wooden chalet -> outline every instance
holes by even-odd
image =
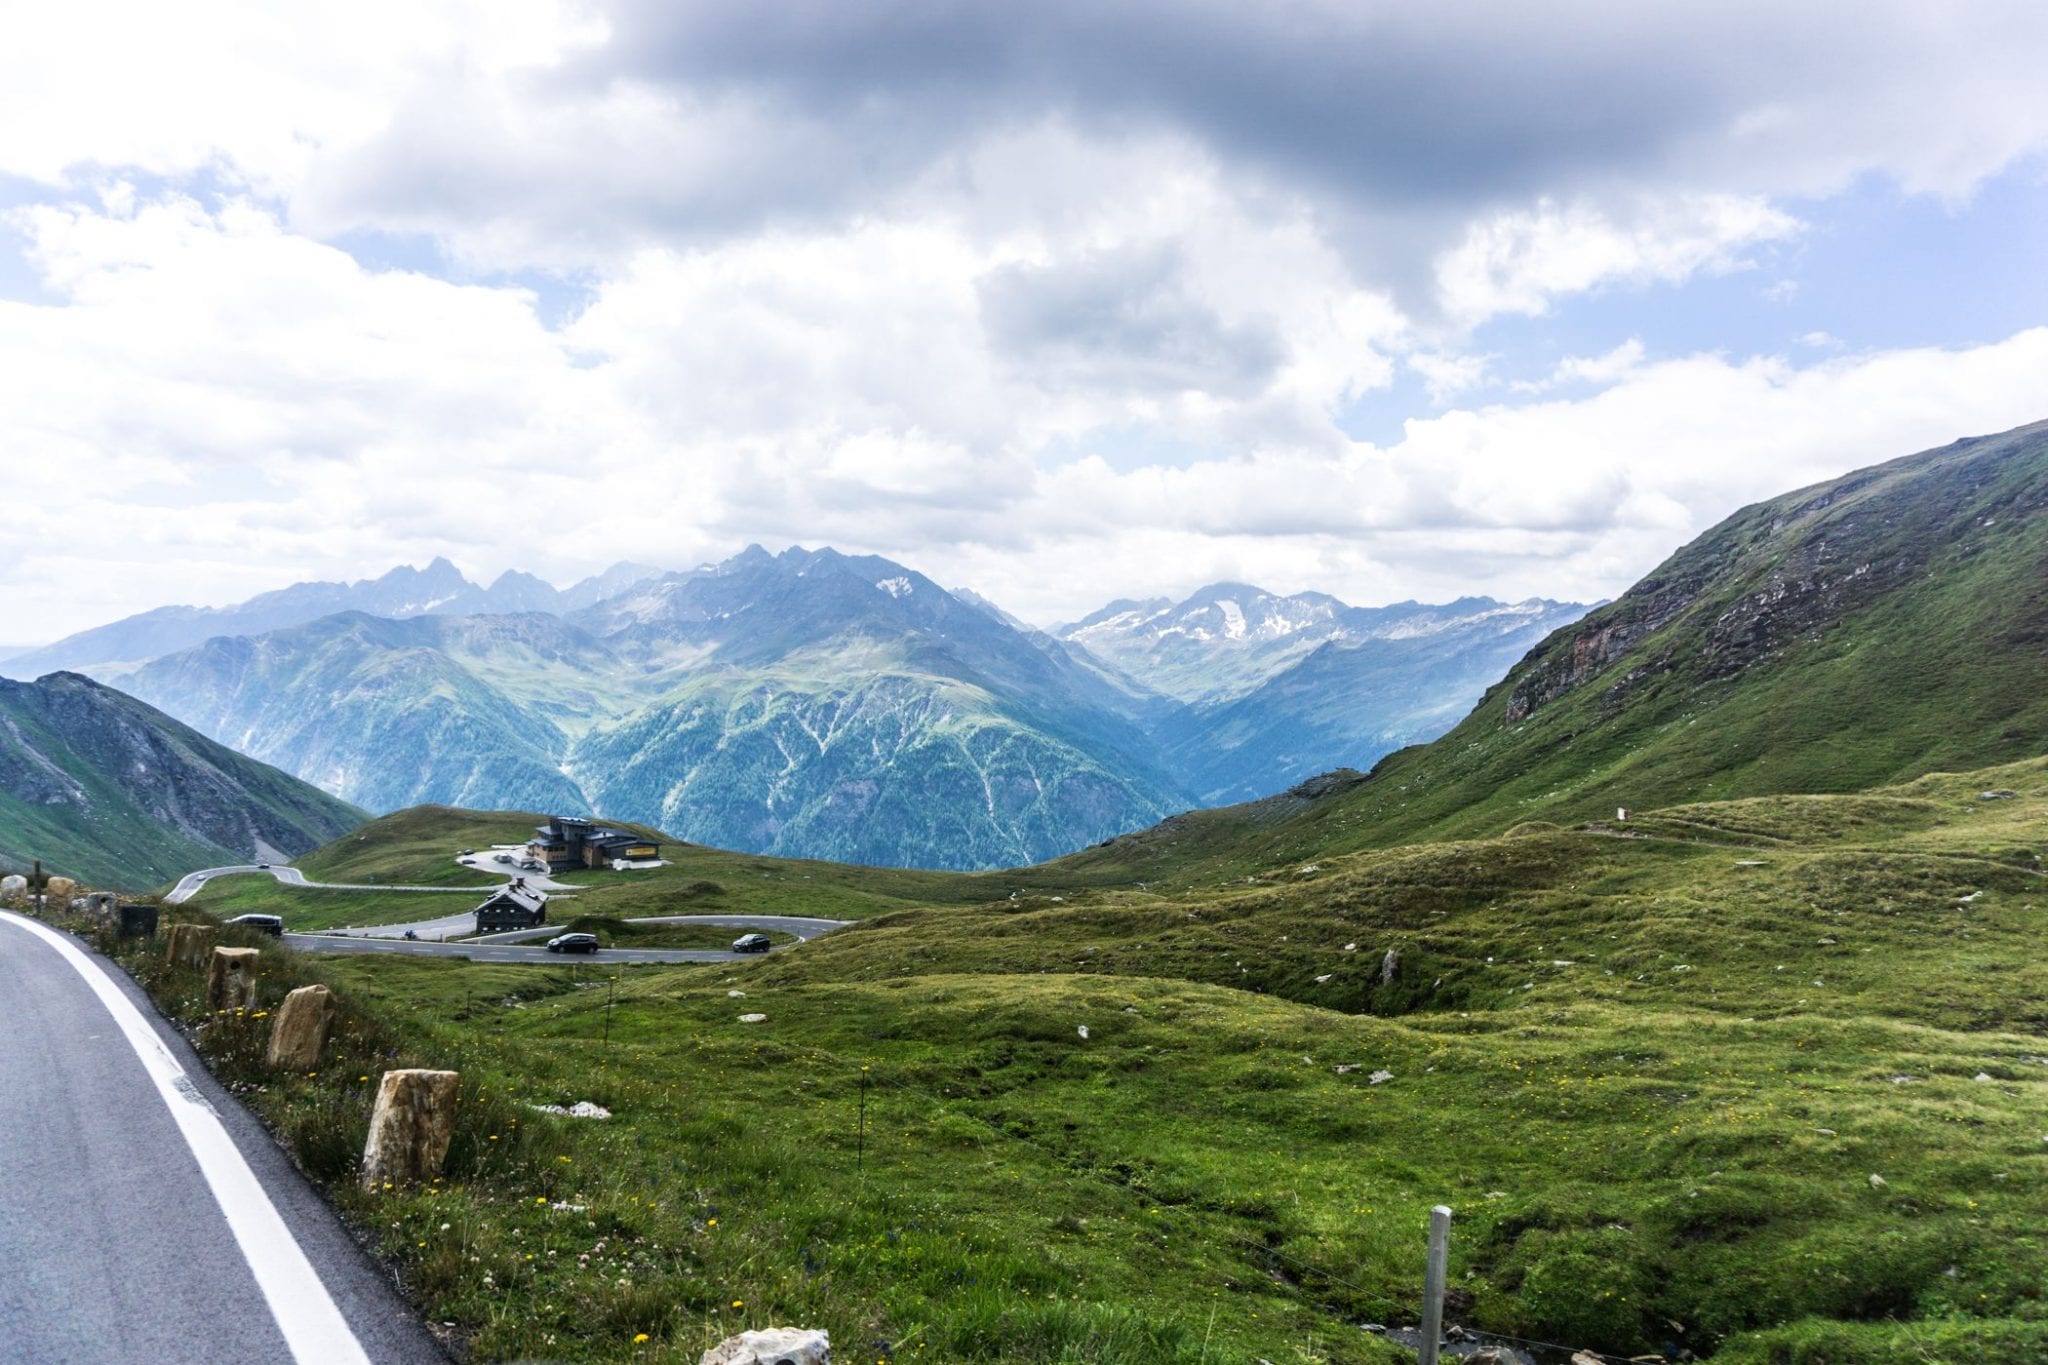
[[[528,886],[523,879],[517,879],[495,893],[476,908],[475,932],[480,934],[515,929],[532,928],[546,923],[547,895],[536,888]]]

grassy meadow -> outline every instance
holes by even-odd
[[[1360,1325],[1414,1321],[1428,1207],[1454,1208],[1451,1320],[1615,1355],[1688,1351],[1741,1365],[2040,1361],[2048,1352],[2048,966],[2037,949],[2048,906],[2048,761],[1851,794],[1672,806],[1619,824],[1520,826],[1504,837],[1276,862],[1270,841],[1214,845],[1174,888],[1140,871],[1114,889],[1105,870],[944,877],[687,852],[675,868],[589,895],[579,914],[662,914],[692,881],[719,884],[717,911],[841,913],[859,924],[767,959],[703,967],[507,966],[436,960],[297,956],[266,940],[265,1005],[302,980],[326,980],[347,1006],[339,1055],[316,1076],[268,1076],[255,1061],[266,1020],[206,1017],[195,976],[136,958],[136,970],[394,1263],[408,1288],[473,1358],[686,1361],[736,1329],[784,1322],[825,1327],[847,1360],[1374,1363],[1404,1354]],[[465,1101],[448,1178],[427,1190],[357,1191],[350,1182],[377,1070],[403,1062],[461,1069]],[[480,825],[412,850],[329,858],[323,876],[413,875],[421,849],[482,846]],[[589,1099],[615,1112],[603,1123],[555,1118],[526,1106]]]

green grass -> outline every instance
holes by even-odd
[[[475,1097],[444,1192],[337,1193],[437,1319],[456,1322],[477,1359],[625,1359],[683,1360],[742,1325],[824,1325],[849,1359],[1371,1362],[1395,1357],[1356,1323],[1413,1320],[1428,1207],[1452,1205],[1455,1320],[1618,1353],[1680,1345],[1740,1364],[2038,1360],[2048,1317],[2048,968],[2036,950],[2048,906],[2048,761],[1852,796],[1765,798],[1643,813],[1625,829],[1533,828],[1508,838],[1364,852],[1242,872],[1225,885],[1174,895],[1081,888],[895,911],[767,959],[699,968],[509,967],[426,960],[302,958],[267,948],[266,998],[317,974],[376,1032],[363,1053],[458,1067]],[[248,1077],[252,1101],[333,1180],[360,1134],[370,1062],[349,1060],[316,1077]],[[607,1124],[548,1119],[517,1106],[583,1099],[615,1110]],[[159,997],[189,1010],[189,983],[154,981]],[[1387,949],[1402,954],[1395,981],[1379,980]]]
[[[296,860],[294,864],[311,880],[341,883],[376,883],[489,887],[502,884],[504,879],[464,867],[454,861],[460,849],[483,849],[495,844],[524,843],[547,817],[515,813],[476,812],[426,804],[383,816]]]
[[[481,889],[473,896],[450,893],[420,893],[326,890],[282,886],[266,873],[213,878],[188,904],[223,918],[251,912],[281,915],[290,931],[299,932],[400,923],[441,917],[468,910],[487,893]]]
[[[668,866],[643,870],[575,869],[554,878],[576,888],[578,910],[624,918],[683,913],[768,914],[856,920],[914,904],[963,904],[999,899],[1032,882],[1033,871],[961,874],[784,859],[718,850],[682,842],[643,825],[617,825],[661,841]],[[384,816],[295,863],[312,880],[424,885],[503,884],[452,862],[458,850],[524,841],[547,816],[532,813],[471,811],[424,805]]]

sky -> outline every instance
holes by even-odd
[[[1023,7],[913,0],[598,0],[72,3],[16,11],[0,54],[0,519],[1,641],[29,644],[165,603],[224,604],[301,579],[354,579],[445,554],[479,581],[515,567],[563,584],[623,558],[683,569],[760,542],[884,554],[1043,624],[1225,578],[1368,603],[1461,596],[1609,598],[1738,506],[1885,459],[2048,416],[2048,7],[2035,0],[1720,0],[1714,5],[1498,0],[1434,6],[1376,0],[1042,0]]]

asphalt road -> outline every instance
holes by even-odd
[[[186,874],[164,898],[166,904],[180,904],[196,894],[213,878],[228,875],[266,873],[282,884],[313,889],[459,894],[475,897],[492,888],[374,884],[352,884],[311,882],[296,868],[281,864],[264,865],[250,864],[203,869]]]
[[[74,939],[0,911],[0,1217],[0,1364],[90,1361],[114,1365],[360,1365],[444,1365],[446,1357],[394,1290],[252,1116],[226,1093],[126,975],[108,968]]]
[[[818,918],[764,915],[673,915],[630,918],[624,922],[637,925],[704,925],[748,931],[789,933],[801,941],[845,927],[849,922]],[[535,928],[505,931],[478,937],[477,942],[490,944],[518,942],[552,936],[561,930],[556,926],[542,926]]]
[[[383,926],[376,937],[360,934],[285,934],[285,941],[296,950],[331,953],[386,953],[467,958],[479,962],[559,962],[580,960],[607,963],[709,963],[752,960],[763,955],[735,953],[727,949],[656,949],[604,948],[593,954],[572,956],[548,952],[544,947],[521,946],[522,942],[562,933],[560,925],[505,932],[469,942],[437,942],[423,936],[417,942],[387,936],[407,926]],[[800,941],[845,926],[842,921],[780,916],[668,916],[631,920],[637,924],[701,924],[761,932],[782,932],[795,935]],[[425,921],[422,925],[437,927],[440,921]]]
[[[542,948],[518,945],[562,933],[560,925],[505,932],[466,942],[445,941],[475,928],[470,910],[429,919],[316,934],[288,933],[283,936],[290,946],[303,951],[327,953],[388,953],[466,958],[478,962],[558,962],[570,959]],[[251,864],[200,870],[187,874],[165,898],[167,904],[179,904],[196,894],[211,879],[219,876],[266,872],[282,884],[317,889],[370,890],[407,893],[463,891],[474,897],[479,888],[462,888],[310,883],[298,869],[283,865],[260,866]],[[630,923],[712,925],[746,931],[789,933],[801,941],[845,926],[845,921],[789,916],[681,915],[640,918]],[[656,949],[604,948],[585,960],[636,963],[709,963],[744,960],[760,955],[735,953],[725,949]],[[533,878],[544,888],[556,884]],[[417,939],[403,938],[409,929]]]

